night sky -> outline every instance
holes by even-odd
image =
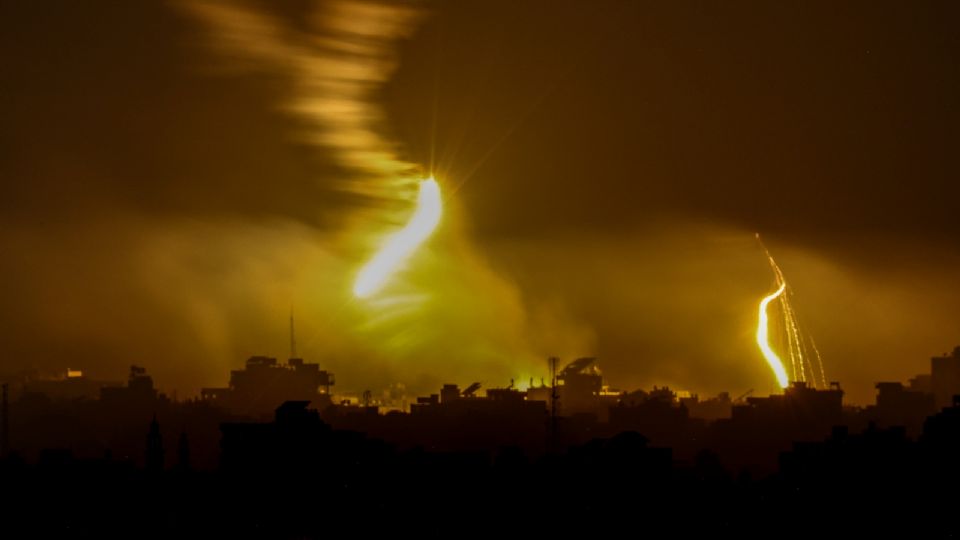
[[[415,392],[436,391],[443,382],[497,386],[547,375],[546,357],[597,356],[609,383],[625,390],[662,384],[703,394],[775,391],[776,383],[753,340],[757,301],[773,289],[773,276],[753,233],[760,232],[794,291],[794,307],[822,353],[828,379],[840,381],[852,402],[871,402],[876,380],[901,380],[929,370],[929,358],[960,344],[960,170],[956,150],[960,141],[960,4],[953,2],[741,2],[473,1],[405,3],[333,2],[170,2],[0,0],[0,280],[0,371],[82,369],[98,379],[122,379],[129,364],[145,365],[161,387],[189,397],[202,386],[221,386],[249,355],[287,356],[290,309],[295,312],[299,354],[336,372],[340,391],[378,390],[399,382]],[[384,236],[401,226],[411,211],[411,178],[433,172],[443,188],[445,208],[441,226],[380,297],[362,301],[350,297],[350,281]]]

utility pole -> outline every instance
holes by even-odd
[[[0,457],[5,458],[9,455],[9,418],[8,395],[8,384],[4,383],[2,386],[2,405],[0,405],[0,421],[2,421],[2,430],[0,430],[0,438],[3,438],[0,442]]]
[[[551,408],[550,440],[549,444],[550,448],[550,452],[555,452],[558,450],[557,427],[558,402],[559,398],[557,384],[557,364],[559,359],[556,357],[550,357],[549,360],[551,372],[551,393],[550,397],[551,401]]]

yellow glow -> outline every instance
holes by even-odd
[[[769,303],[778,298],[784,293],[786,284],[782,282],[778,290],[762,299],[759,305],[759,318],[756,336],[757,342],[765,358],[775,374],[778,382],[781,388],[787,388],[789,384],[788,377],[782,362],[778,356],[771,348],[768,342],[768,318],[766,310]]]
[[[442,211],[442,205],[439,186],[432,177],[421,182],[416,210],[406,226],[387,240],[382,248],[359,273],[353,289],[355,295],[360,298],[366,298],[381,290],[388,280],[431,234],[439,223]]]
[[[520,376],[515,379],[514,389],[521,391],[526,391],[533,387],[538,383],[534,382],[534,377],[525,374]]]

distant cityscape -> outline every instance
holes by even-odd
[[[198,398],[177,401],[158,391],[146,368],[132,365],[125,384],[91,380],[79,370],[68,370],[62,378],[41,378],[30,372],[4,377],[3,455],[13,452],[32,460],[55,448],[69,448],[88,457],[115,450],[140,465],[139,435],[127,441],[98,434],[97,423],[145,422],[154,416],[166,427],[193,425],[198,418],[207,418],[206,431],[216,432],[221,422],[267,422],[285,402],[298,402],[314,410],[333,428],[360,432],[402,447],[419,446],[443,451],[497,448],[513,444],[533,455],[626,431],[638,431],[657,444],[673,448],[678,457],[691,458],[701,448],[722,448],[716,440],[735,440],[737,432],[766,432],[771,439],[766,460],[759,454],[741,461],[736,451],[725,457],[737,466],[774,465],[777,452],[793,441],[822,438],[838,425],[857,431],[870,426],[903,428],[908,436],[917,437],[928,417],[953,404],[954,396],[960,395],[960,346],[951,354],[930,358],[930,373],[917,375],[906,382],[877,382],[876,403],[864,407],[844,406],[841,384],[834,382],[829,389],[815,389],[796,381],[783,393],[759,398],[752,390],[734,398],[725,392],[709,399],[656,386],[649,390],[617,391],[606,385],[595,358],[579,358],[559,368],[558,359],[549,359],[554,370],[550,381],[531,382],[526,390],[515,389],[513,380],[507,387],[483,389],[478,382],[465,387],[447,383],[436,393],[411,400],[398,388],[375,395],[366,390],[360,398],[338,398],[333,392],[335,375],[297,357],[284,362],[263,355],[249,358],[242,369],[231,371],[228,386],[202,389]],[[197,428],[182,428],[184,438],[205,441],[195,449],[204,454],[198,462],[209,468],[217,464],[215,436]],[[57,419],[70,422],[71,428],[36,430],[37,425]],[[181,434],[169,433],[167,439],[179,439]]]
[[[358,399],[336,399],[334,375],[299,358],[250,357],[242,369],[231,371],[227,387],[203,389],[198,397],[179,401],[159,392],[146,368],[132,365],[125,384],[98,383],[75,369],[55,381],[24,374],[6,377],[3,381],[1,482],[7,483],[7,506],[30,515],[53,505],[61,514],[49,522],[54,529],[89,526],[102,531],[103,521],[95,518],[100,499],[77,496],[77,487],[120,506],[129,505],[124,492],[152,498],[156,511],[171,521],[160,530],[183,533],[185,527],[218,527],[229,519],[234,533],[252,526],[312,535],[326,529],[309,520],[290,519],[285,504],[277,500],[240,519],[231,512],[255,494],[288,492],[301,505],[324,504],[343,515],[363,519],[365,505],[413,514],[418,503],[453,509],[442,493],[468,493],[472,506],[461,518],[476,519],[495,508],[500,520],[509,514],[505,500],[548,513],[553,505],[547,492],[579,504],[620,504],[600,486],[627,479],[646,491],[638,498],[668,516],[679,512],[654,495],[657,489],[683,497],[699,512],[716,513],[729,531],[757,516],[733,510],[737,504],[764,504],[770,526],[792,505],[803,511],[824,512],[823,501],[838,496],[830,486],[853,490],[862,497],[885,497],[903,502],[904,489],[924,489],[960,475],[955,456],[960,449],[960,346],[950,354],[932,358],[930,372],[903,382],[878,382],[876,403],[863,407],[844,406],[840,384],[820,390],[795,381],[781,394],[701,397],[679,394],[665,387],[623,392],[609,390],[594,358],[579,358],[562,366],[553,358],[551,379],[524,389],[449,384],[408,404],[402,393],[364,394]],[[541,485],[543,495],[524,501],[495,495],[522,478]],[[201,502],[196,490],[213,492],[219,512],[196,512],[170,500]],[[67,491],[61,500],[29,508],[30,497],[10,499],[12,493],[31,493],[43,500],[42,487]],[[928,522],[938,532],[953,530],[953,520]],[[130,507],[126,520],[146,519],[143,509]],[[912,500],[910,504],[935,504],[933,492]],[[481,483],[458,492],[457,483]]]

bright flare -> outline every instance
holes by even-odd
[[[769,303],[777,299],[785,292],[786,284],[782,283],[777,291],[763,298],[759,305],[759,319],[756,336],[757,342],[765,358],[775,374],[781,388],[787,388],[789,383],[787,374],[781,360],[771,348],[768,342],[768,318],[766,310]]]
[[[421,182],[416,211],[404,228],[389,238],[381,249],[360,272],[356,280],[353,291],[357,297],[366,298],[381,290],[387,281],[431,234],[439,223],[442,211],[442,204],[439,186],[432,177]]]

